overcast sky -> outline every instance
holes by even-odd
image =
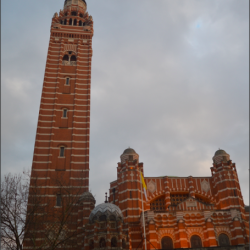
[[[245,204],[249,204],[249,70],[249,0],[125,0],[88,0],[88,11],[94,20],[91,109],[90,158],[90,188],[97,200],[97,204],[102,203],[109,188],[109,182],[116,180],[116,169],[120,156],[127,147],[134,148],[140,156],[140,162],[144,163],[145,176],[211,176],[212,156],[220,148],[229,153],[237,169]],[[2,25],[2,76],[2,174],[9,172],[19,172],[31,168],[40,101],[49,40],[51,19],[54,13],[63,8],[64,0],[29,0],[15,1],[3,0],[1,17]]]

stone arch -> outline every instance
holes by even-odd
[[[191,246],[191,237],[195,235],[199,236],[201,239],[202,244],[203,246],[204,238],[204,233],[202,228],[201,227],[197,228],[199,227],[195,228],[188,228],[187,233],[187,237],[190,244],[190,248]]]
[[[106,248],[106,241],[104,237],[101,237],[99,240],[99,247],[102,248]]]
[[[111,247],[112,247],[116,248],[118,245],[117,237],[113,236],[111,239]]]
[[[202,248],[203,246],[202,240],[200,236],[197,234],[193,234],[190,238],[190,244],[191,248]]]
[[[231,244],[230,238],[228,234],[227,233],[223,233],[223,232],[219,234],[218,237],[218,242],[219,244],[217,245],[225,247],[226,246],[230,246]]]
[[[171,238],[173,242],[173,247],[175,243],[175,237],[174,230],[172,229],[163,229],[159,231],[158,237],[158,241],[161,247],[161,239],[164,237],[169,237]]]
[[[230,243],[231,241],[232,236],[229,228],[227,227],[223,227],[223,226],[221,227],[216,227],[215,229],[216,239],[218,243],[219,241],[219,235],[222,234],[226,234],[229,238]]]
[[[164,236],[164,238],[163,236],[160,243],[161,245],[161,249],[173,249],[174,247],[173,239],[172,238],[168,236]]]

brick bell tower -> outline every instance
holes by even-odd
[[[69,181],[71,185],[82,185],[83,191],[88,191],[89,187],[89,141],[90,119],[91,68],[92,54],[93,21],[86,11],[87,3],[83,0],[65,0],[64,9],[60,11],[59,16],[56,12],[52,20],[50,38],[43,85],[34,152],[31,176],[46,179],[47,193],[52,187],[51,177],[57,178],[57,173],[63,173],[64,178]]]
[[[49,204],[48,209],[56,212],[62,206],[63,194],[60,193],[63,185],[65,190],[70,187],[72,192],[79,195],[89,190],[89,149],[90,115],[91,73],[93,24],[92,18],[87,12],[87,3],[83,0],[65,0],[63,10],[53,16],[51,24],[50,37],[40,106],[31,175],[31,181],[30,188],[39,190],[39,196],[44,197],[43,204]],[[29,200],[29,204],[33,202],[30,194]]]

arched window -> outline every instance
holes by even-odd
[[[76,56],[74,55],[72,55],[70,59],[70,61],[76,61]]]
[[[167,236],[165,237],[163,237],[161,241],[162,249],[173,249],[173,242],[171,238]]]
[[[202,248],[202,243],[201,238],[197,235],[193,235],[191,238],[191,248]]]
[[[99,218],[100,221],[106,221],[106,216],[105,215],[101,215]]]
[[[72,19],[69,20],[69,25],[72,25]]]
[[[111,242],[111,247],[117,247],[117,241],[116,237],[112,237]]]
[[[60,151],[59,155],[60,157],[64,157],[65,151],[65,147],[61,146],[63,147],[60,147]]]
[[[83,15],[84,14],[80,13],[80,17],[83,17]]]
[[[61,20],[60,23],[63,24],[63,20]]]
[[[69,56],[68,55],[64,55],[63,60],[64,61],[69,61]]]
[[[56,206],[61,206],[62,201],[61,196],[61,194],[57,194],[56,199]]]
[[[78,25],[77,24],[77,19],[74,19],[74,26]]]
[[[67,23],[67,19],[64,20],[64,25],[68,24]]]
[[[80,20],[79,22],[79,26],[82,26],[82,21]]]
[[[67,77],[66,80],[65,85],[69,85],[70,80],[71,79]]]
[[[104,238],[101,238],[99,242],[99,247],[101,248],[105,248],[106,246],[106,242]]]
[[[78,14],[74,11],[72,12],[71,13],[72,16],[76,16]]]
[[[76,56],[74,55],[72,55],[70,61],[76,61]]]
[[[230,244],[229,238],[225,233],[224,235],[223,233],[219,235],[219,246],[229,246]]]
[[[67,118],[67,114],[68,110],[67,109],[63,109],[63,117],[66,118]]]
[[[91,240],[89,242],[89,248],[90,250],[94,249],[94,242],[95,241]]]
[[[122,239],[122,248],[125,249],[126,247],[126,243],[125,239]]]
[[[87,23],[83,22],[83,26],[87,25],[85,24]]]
[[[112,221],[116,221],[116,217],[114,215],[110,215],[112,216],[109,216],[109,220]]]

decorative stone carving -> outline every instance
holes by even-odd
[[[204,179],[201,183],[201,189],[206,192],[208,192],[210,189],[210,184],[205,180]]]
[[[152,179],[147,185],[148,190],[152,193],[154,193],[156,190],[156,185],[154,181],[153,183]]]

